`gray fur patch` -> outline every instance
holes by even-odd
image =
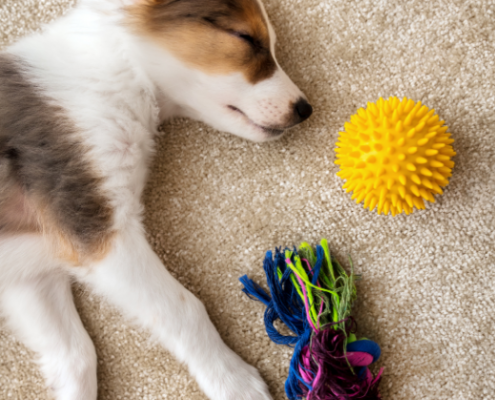
[[[52,104],[39,87],[30,82],[27,77],[28,67],[11,55],[0,52],[0,233],[24,228],[33,225],[33,211],[40,214],[56,226],[50,228],[62,233],[64,239],[71,243],[76,251],[91,252],[100,247],[109,235],[112,219],[112,210],[107,199],[101,192],[101,180],[92,171],[88,161],[84,159],[85,147],[74,138],[76,129],[61,107]]]

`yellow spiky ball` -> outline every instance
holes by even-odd
[[[454,163],[451,159],[456,154],[451,145],[454,142],[444,121],[439,119],[434,110],[407,98],[400,100],[396,97],[391,97],[387,100],[381,98],[375,103],[368,103],[366,108],[360,108],[344,126],[344,132],[340,132],[336,150],[337,158],[335,164],[340,165],[340,171],[336,174],[347,182],[343,186],[347,192],[353,191],[352,199],[359,203],[364,200],[364,208],[369,208],[371,212],[376,207],[378,213],[397,215],[402,212],[409,214],[415,209],[425,209],[424,200],[435,202],[433,194],[443,194],[441,187],[447,186]]]

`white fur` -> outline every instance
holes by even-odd
[[[121,23],[123,17],[122,6],[135,0],[82,0],[77,8],[45,29],[43,33],[29,36],[7,50],[35,66],[30,79],[44,88],[53,101],[62,105],[79,128],[82,141],[91,148],[89,155],[94,167],[103,178],[105,192],[115,211],[113,227],[117,233],[109,254],[100,262],[75,268],[64,265],[49,253],[42,237],[29,234],[0,238],[0,302],[9,324],[24,342],[39,355],[40,366],[57,400],[96,400],[96,361],[94,349],[74,307],[69,284],[69,274],[83,282],[150,331],[168,349],[186,363],[206,394],[213,400],[268,400],[270,396],[257,371],[245,363],[224,344],[210,321],[202,304],[170,275],[145,240],[140,199],[145,184],[148,163],[153,150],[153,137],[161,120],[178,114],[202,120],[216,128],[253,140],[263,141],[270,138],[260,126],[279,126],[290,104],[303,95],[279,67],[273,77],[252,86],[241,74],[212,76],[190,68],[150,41],[131,34]],[[242,109],[245,116],[229,109],[228,105]],[[272,27],[272,50],[275,41]]]
[[[73,302],[68,273],[63,268],[60,262],[54,260],[42,238],[36,235],[24,235],[0,240],[0,256],[2,260],[0,282],[0,306],[10,328],[28,347],[37,353],[40,366],[48,386],[58,400],[95,400],[97,395],[96,366],[96,355],[92,342],[82,324]]]

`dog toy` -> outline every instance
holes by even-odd
[[[290,362],[289,375],[285,384],[286,394],[290,400],[308,399],[306,400],[381,399],[378,389],[382,369],[375,378],[367,367],[380,357],[380,347],[372,340],[356,338],[356,323],[351,314],[351,307],[356,297],[355,276],[352,270],[349,275],[330,254],[327,242],[324,238],[314,252],[310,245],[302,243],[298,250],[276,250],[274,255],[268,250],[263,265],[266,276],[270,294],[245,275],[239,279],[244,286],[243,292],[266,305],[264,320],[267,334],[274,343],[294,346],[294,353]],[[279,319],[296,335],[283,336],[275,327],[274,322]]]
[[[435,115],[435,110],[405,97],[401,101],[396,97],[391,97],[387,100],[380,98],[376,103],[368,103],[366,109],[362,108],[344,125],[345,131],[339,133],[339,140],[336,145],[337,161],[334,163],[340,166],[340,171],[336,174],[347,182],[342,186],[348,192],[353,191],[352,197],[358,204],[364,200],[364,207],[371,211],[377,207],[378,214],[391,212],[393,216],[402,212],[409,214],[415,209],[425,209],[424,200],[435,202],[434,194],[443,194],[441,187],[448,185],[454,163],[450,158],[456,154],[451,145],[454,141],[451,137],[445,122]]]

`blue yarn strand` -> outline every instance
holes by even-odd
[[[296,345],[294,351],[290,364],[288,377],[285,384],[285,388],[286,394],[289,400],[299,400],[303,397],[303,392],[300,385],[301,383],[305,386],[310,390],[312,390],[312,386],[305,382],[299,372],[300,360],[301,353],[304,347],[309,344],[310,339],[312,332],[311,328],[308,326],[304,333],[299,337]]]
[[[323,263],[324,257],[324,251],[322,247],[323,246],[318,245],[317,247],[316,245],[316,251],[317,259],[313,268],[313,272],[312,283],[314,285],[316,285]]]
[[[252,299],[260,301],[267,306],[271,303],[271,298],[262,287],[253,281],[245,275],[238,279],[245,287],[241,290]]]
[[[281,281],[278,277],[277,268],[278,267],[277,263],[280,259],[281,252],[277,248],[275,260],[273,260],[271,251],[267,252],[264,262],[264,268],[268,284],[272,298],[272,304],[280,319],[295,333],[299,336],[303,331],[303,320],[300,316],[300,311],[304,309],[304,306],[300,298],[298,303],[290,302],[293,298],[291,289],[287,288],[287,285],[282,286]],[[289,272],[285,271],[283,276],[291,273],[290,269]]]

